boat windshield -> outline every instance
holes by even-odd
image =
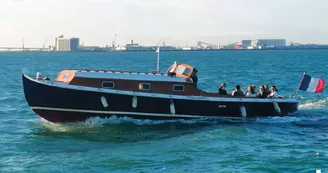
[[[176,62],[167,70],[166,74],[170,75],[174,74],[174,76],[181,77],[188,79],[189,79],[194,68],[192,66],[185,64],[183,64]]]

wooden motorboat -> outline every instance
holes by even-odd
[[[254,117],[283,116],[292,114],[298,110],[298,101],[294,98],[276,98],[234,97],[230,95],[220,95],[217,93],[209,93],[199,89],[192,79],[195,69],[189,65],[175,62],[163,75],[156,72],[145,73],[137,72],[105,70],[88,70],[84,69],[66,70],[60,72],[55,80],[40,76],[39,73],[34,77],[30,77],[23,73],[22,77],[25,96],[28,104],[33,111],[41,117],[51,122],[66,122],[81,121],[91,117],[110,117],[114,115],[118,117],[125,116],[137,119],[166,120],[179,119],[211,118],[220,117]]]

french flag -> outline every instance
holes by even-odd
[[[325,81],[323,79],[319,78],[314,78],[310,76],[305,74],[302,81],[299,89],[304,91],[318,93],[322,93],[324,89],[325,85]]]

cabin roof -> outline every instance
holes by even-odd
[[[75,77],[90,78],[112,79],[134,80],[145,81],[154,81],[173,82],[186,82],[186,79],[182,77],[171,77],[166,74],[154,74],[150,73],[132,72],[113,71],[97,70],[70,70],[75,72]]]

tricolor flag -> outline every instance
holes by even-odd
[[[324,89],[325,85],[325,81],[323,79],[319,78],[314,78],[308,75],[304,74],[304,75],[303,79],[299,88],[299,90],[308,91],[306,92],[322,93]]]

